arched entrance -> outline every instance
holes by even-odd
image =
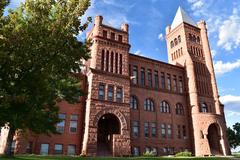
[[[108,113],[107,113],[100,118],[98,122],[97,139],[97,155],[102,156],[112,156],[113,148],[113,134],[120,134],[121,130],[121,125],[119,120],[114,114]]]
[[[212,124],[211,124],[208,129],[208,134],[207,136],[209,144],[210,150],[212,155],[222,155],[222,149],[220,143],[221,136],[220,135],[220,129],[218,125],[219,124],[214,124],[216,123]]]

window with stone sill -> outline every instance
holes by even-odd
[[[169,104],[165,101],[162,101],[160,104],[160,112],[163,113],[170,113],[170,108]]]
[[[138,101],[136,96],[130,96],[130,108],[132,109],[136,109],[134,110],[138,109]]]
[[[54,149],[54,153],[57,154],[63,154],[63,145],[61,144],[55,144]]]
[[[184,109],[181,103],[177,103],[176,106],[176,114],[179,115],[184,115]]]
[[[145,70],[142,66],[141,71],[141,86],[145,86]]]
[[[133,121],[132,124],[132,136],[135,137],[139,137],[139,121]]]
[[[161,88],[163,89],[167,88],[165,86],[165,73],[163,72],[161,72]]]
[[[177,78],[175,74],[173,77],[173,91],[176,92],[177,92]]]
[[[148,69],[147,72],[148,82],[148,86],[151,87],[152,87],[152,73],[151,69]]]
[[[154,85],[155,89],[158,89],[159,87],[159,82],[158,71],[154,71]]]
[[[123,35],[118,35],[118,41],[121,42],[122,42],[123,37],[121,36]]]
[[[60,114],[59,113],[58,118],[62,121],[60,122],[56,125],[56,131],[60,133],[64,133],[65,124],[66,114]]]
[[[77,121],[75,120],[70,120],[70,132],[72,133],[76,133],[77,131]]]
[[[41,144],[40,149],[40,155],[48,155],[49,151],[49,144]]]
[[[67,154],[70,155],[76,155],[76,145],[68,145],[68,147]]]
[[[207,113],[208,111],[208,106],[204,103],[202,103],[201,106],[201,112],[203,113]]]
[[[167,74],[167,88],[170,92],[171,90],[171,75],[169,74]]]
[[[152,132],[152,137],[157,137],[157,132],[156,123],[154,122],[152,123],[151,124],[151,129],[152,127],[151,134]]]
[[[149,123],[148,122],[144,122],[144,135],[145,137],[149,137]]]
[[[117,87],[116,96],[116,100],[118,103],[122,103],[123,101],[123,89],[121,87]]]
[[[109,101],[113,101],[114,89],[115,88],[111,85],[108,85],[108,99]]]
[[[161,136],[164,140],[166,137],[166,125],[165,124],[161,124]]]
[[[144,103],[144,110],[146,111],[150,111],[154,112],[155,111],[154,104],[153,100],[152,100],[149,98],[145,100]]]
[[[138,67],[137,66],[133,66],[133,73],[132,74],[134,78],[132,80],[133,85],[134,84],[138,84]]]
[[[99,100],[104,100],[105,98],[105,85],[103,84],[99,84],[99,89],[98,96]]]
[[[107,38],[107,31],[105,30],[103,30],[103,37],[106,38]]]

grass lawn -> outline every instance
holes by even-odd
[[[192,160],[190,159],[199,160],[229,160],[233,159],[233,158],[223,157],[195,157],[183,158],[177,157],[179,158],[171,157],[124,157],[120,158],[120,157],[115,158],[111,157],[99,157],[95,158],[89,157],[80,157],[62,156],[47,156],[29,155],[18,155],[13,158],[6,158],[0,157],[1,160],[10,160],[8,159],[15,160],[96,160],[112,160],[110,159],[117,160],[159,160],[171,160],[176,159],[185,160],[183,159]],[[235,159],[233,160],[237,159],[238,158],[234,158]],[[238,156],[240,156],[239,154]]]

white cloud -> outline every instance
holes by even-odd
[[[220,99],[220,101],[224,104],[239,104],[240,107],[240,96],[236,96],[232,95],[228,94],[230,95],[221,96]],[[232,114],[236,114],[236,113],[240,115],[240,112],[233,113],[233,112],[232,110]]]
[[[137,55],[141,56],[142,54],[141,55],[141,50],[137,50],[137,51],[133,53],[136,55]]]
[[[211,53],[212,57],[215,57],[217,53],[216,50],[211,50]]]
[[[161,32],[158,36],[158,39],[162,41],[164,40],[164,36]]]
[[[240,59],[238,59],[238,60],[234,62],[230,62],[224,63],[222,61],[218,61],[214,62],[215,73],[221,75],[219,74],[223,74],[231,71],[235,69],[240,68]]]
[[[233,48],[236,48],[240,46],[240,28],[239,30],[240,22],[240,15],[237,9],[235,8],[233,11],[232,15],[226,20],[223,22],[219,29],[218,41],[217,44],[218,46],[222,46],[225,50],[229,51]]]

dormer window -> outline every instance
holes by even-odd
[[[105,30],[103,30],[103,37],[106,38],[107,38],[107,31]]]

